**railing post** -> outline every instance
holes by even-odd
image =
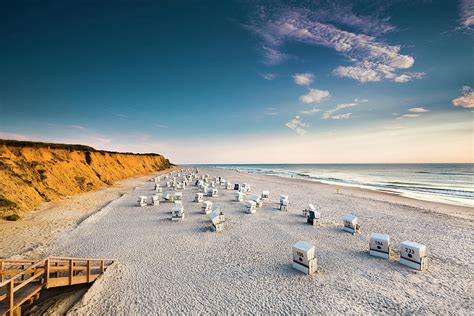
[[[50,271],[50,259],[46,259],[45,264],[45,275],[44,279],[45,287],[48,288],[49,279]]]
[[[104,260],[101,260],[100,263],[100,268],[101,274],[104,273],[104,269],[105,271],[104,266]]]
[[[2,273],[0,275],[0,283],[3,282],[4,278],[3,270],[4,268],[4,263],[2,262],[0,262],[0,270],[2,270]]]
[[[9,311],[9,315],[12,316],[14,315],[14,278],[11,278],[8,288],[8,301]]]
[[[91,269],[90,264],[90,260],[87,260],[87,281],[89,284],[90,280],[90,273],[91,271],[90,267]]]
[[[56,269],[55,276],[57,279],[59,276],[59,274],[58,269]],[[55,267],[57,268],[59,266],[59,262],[55,262]]]
[[[69,259],[69,285],[72,285],[73,277],[73,260],[71,259]]]

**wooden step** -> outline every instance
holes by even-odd
[[[12,315],[19,312],[22,304],[29,300],[34,300],[38,296],[41,289],[75,285],[80,284],[92,283],[108,268],[113,264],[115,260],[109,259],[81,258],[49,257],[33,264],[32,261],[24,260],[6,260],[0,259],[0,316],[8,313]],[[10,305],[10,298],[7,292],[12,288],[13,305]],[[13,312],[8,309],[12,306]]]
[[[42,284],[38,282],[32,282],[30,283],[29,283],[19,290],[15,292],[14,301],[14,306],[20,306],[40,292],[42,288]],[[0,301],[0,315],[4,315],[8,312],[10,311],[8,305],[7,300],[2,300],[4,301]]]

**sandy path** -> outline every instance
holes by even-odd
[[[321,189],[321,185],[295,180],[218,170],[207,170],[211,176],[219,174],[232,181],[250,183],[254,193],[268,188],[272,194],[269,203],[252,215],[244,214],[242,204],[233,201],[233,191],[220,190],[220,196],[212,199],[225,213],[229,220],[224,233],[209,232],[206,216],[200,213],[198,204],[191,202],[196,191],[194,186],[184,192],[185,220],[178,223],[169,221],[171,204],[140,208],[135,206],[137,195],[152,195],[152,183],[148,182],[113,202],[85,221],[75,230],[61,236],[51,254],[117,258],[119,263],[98,280],[73,309],[70,314],[141,314],[188,313],[318,313],[363,312],[380,313],[470,313],[474,308],[472,299],[473,281],[471,274],[472,261],[473,221],[406,206],[362,197],[338,194],[331,190]],[[369,232],[389,233],[396,253],[400,242],[407,239],[427,244],[430,258],[430,268],[428,272],[421,273],[400,265],[395,254],[391,261],[370,257],[367,252]],[[291,245],[299,240],[304,240],[316,245],[319,270],[315,276],[307,276],[291,268]],[[323,227],[314,227],[306,225],[300,211],[310,201],[323,213]],[[341,231],[341,217],[349,212],[359,216],[363,232],[358,237]],[[281,192],[290,195],[292,213],[276,211],[276,201]]]
[[[45,203],[40,207],[30,213],[21,220],[16,222],[0,220],[0,258],[15,258],[40,259],[44,257],[48,254],[48,248],[52,240],[65,231],[73,229],[82,221],[89,216],[99,210],[112,201],[149,179],[150,175],[123,180],[111,186],[97,191],[89,192],[69,197],[60,201]]]

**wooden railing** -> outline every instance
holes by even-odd
[[[21,305],[28,301],[32,302],[38,296],[41,289],[87,283],[91,283],[109,267],[116,261],[111,259],[80,258],[58,257],[49,257],[40,261],[36,262],[29,260],[0,260],[0,315],[6,314],[13,315],[19,310],[21,310]]]
[[[21,271],[25,270],[26,267],[35,263],[37,261],[31,260],[11,260],[1,259],[0,262],[0,282],[3,282],[6,277],[10,275],[14,275],[21,272]]]

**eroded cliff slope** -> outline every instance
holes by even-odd
[[[45,201],[53,201],[66,196],[97,189],[122,179],[134,176],[147,174],[166,169],[172,166],[169,160],[158,154],[139,154],[99,151],[87,146],[60,144],[52,144],[5,140],[0,140],[0,216],[19,214],[32,209]]]

